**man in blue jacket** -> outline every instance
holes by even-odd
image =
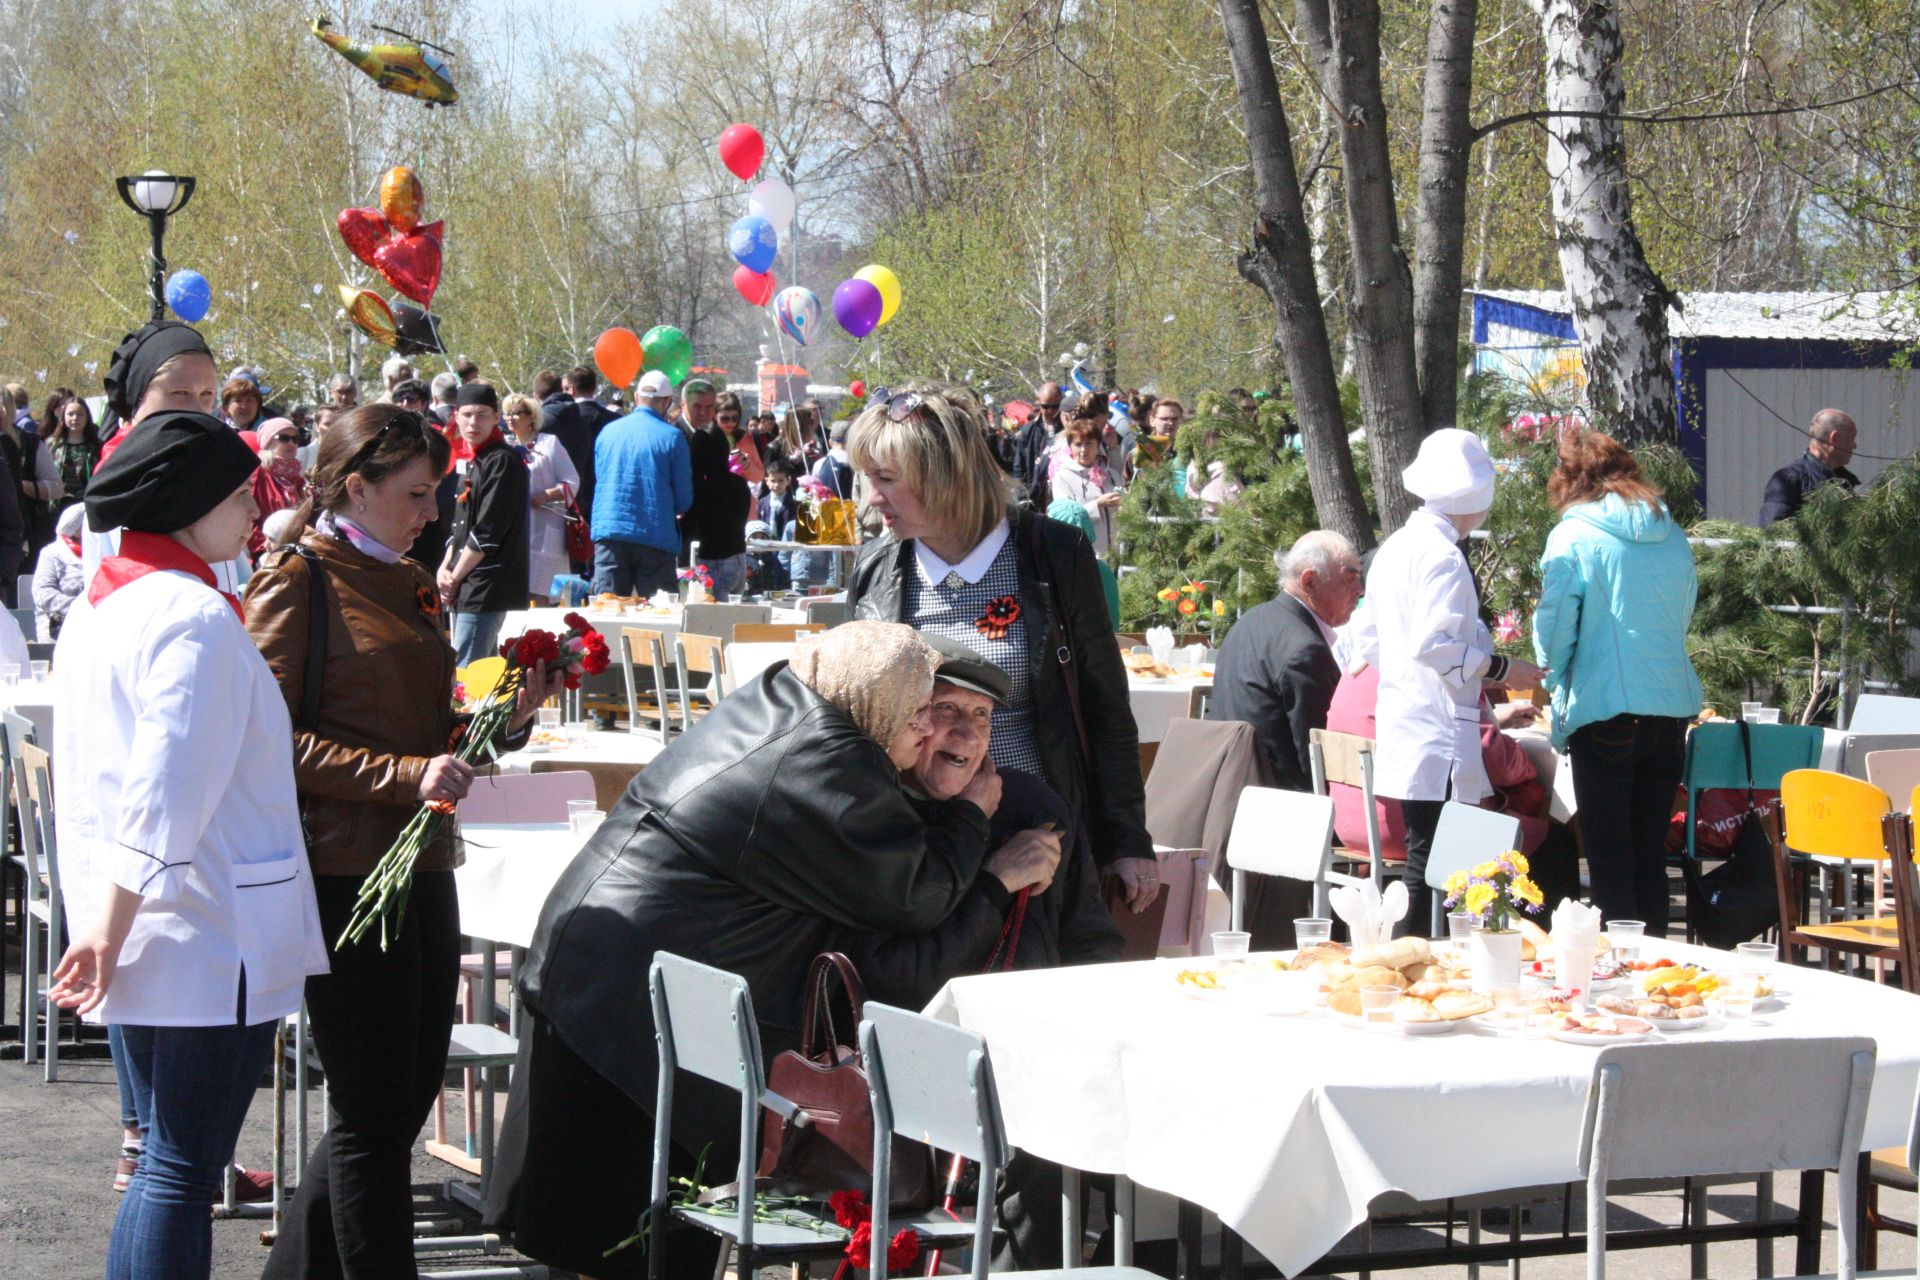
[[[673,591],[676,581],[676,557],[681,543],[675,517],[689,509],[693,496],[690,450],[685,435],[664,416],[674,391],[666,375],[656,370],[643,375],[638,385],[636,411],[604,427],[594,446],[594,467],[597,481],[590,518],[595,544],[594,592],[649,596],[660,590]]]

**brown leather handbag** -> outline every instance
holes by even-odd
[[[867,1089],[867,1078],[857,1050],[842,1043],[835,1030],[831,1005],[836,994],[843,994],[857,1026],[864,1003],[864,987],[856,968],[846,955],[831,951],[816,956],[809,969],[802,1022],[802,1048],[778,1054],[768,1069],[767,1087],[805,1112],[804,1119],[768,1119],[763,1126],[757,1175],[779,1193],[811,1196],[851,1189],[871,1192],[874,1122]],[[917,1212],[930,1208],[934,1200],[933,1155],[925,1145],[896,1136],[893,1140],[891,1209],[896,1212]],[[842,992],[831,991],[836,977]]]

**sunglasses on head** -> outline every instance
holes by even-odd
[[[881,407],[890,421],[897,423],[906,419],[925,402],[924,396],[919,393],[903,391],[895,393],[883,387],[874,389],[869,399],[869,404]]]

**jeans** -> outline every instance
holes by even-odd
[[[314,1042],[327,1078],[334,1121],[314,1149],[267,1263],[263,1280],[315,1277],[379,1280],[416,1275],[412,1242],[411,1151],[443,1078],[454,1015],[460,948],[457,899],[452,871],[416,872],[402,926],[385,951],[371,941],[330,951],[331,973],[307,979],[306,995]],[[321,875],[314,878],[324,936],[337,939],[351,916],[362,878],[356,875]]]
[[[1649,938],[1668,935],[1669,890],[1665,844],[1666,832],[1684,770],[1685,722],[1678,718],[1625,714],[1575,729],[1568,741],[1582,844],[1589,870],[1592,901],[1607,919],[1643,919]]]
[[[126,1026],[120,1029],[129,1078],[148,1126],[144,1154],[117,1213],[108,1248],[106,1280],[174,1280],[211,1275],[211,1206],[233,1151],[248,1108],[271,1056],[275,1022],[251,1026],[177,1027]]]
[[[748,556],[741,554],[708,561],[708,569],[713,581],[713,599],[722,602],[729,600],[731,596],[744,593],[747,580]]]
[[[119,1099],[120,1121],[123,1131],[130,1130],[145,1134],[147,1123],[140,1110],[145,1098],[134,1086],[130,1071],[124,1032],[119,1023],[108,1026],[108,1044],[114,1066]]]
[[[595,593],[650,596],[661,589],[673,593],[677,586],[675,553],[646,544],[615,540],[596,542],[593,583]]]
[[[464,667],[478,660],[496,655],[499,634],[505,616],[504,612],[477,613],[456,612],[453,619],[452,640],[458,666]]]

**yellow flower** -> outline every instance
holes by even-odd
[[[1213,611],[1216,617],[1225,618],[1228,611],[1224,601],[1216,599],[1213,604]]]
[[[1191,595],[1197,594],[1200,588],[1196,582],[1190,581],[1180,587],[1179,590],[1182,594]]]
[[[1543,906],[1543,894],[1539,887],[1524,874],[1516,877],[1510,886],[1513,896],[1535,907]]]
[[[1492,885],[1484,883],[1474,883],[1467,889],[1462,907],[1466,912],[1478,916],[1483,916],[1496,899],[1497,893]]]
[[[1174,588],[1169,587],[1158,592],[1158,598],[1163,601],[1171,602],[1179,598],[1179,591]]]
[[[1448,877],[1444,884],[1443,889],[1445,895],[1450,898],[1460,894],[1465,890],[1467,883],[1467,873],[1463,871],[1457,871]]]
[[[1178,612],[1184,615],[1189,615],[1195,613],[1198,607],[1195,601],[1191,599],[1182,599],[1177,606]]]
[[[1530,864],[1524,853],[1517,850],[1510,850],[1502,857],[1515,874],[1523,876],[1530,873]]]
[[[1489,860],[1474,866],[1471,870],[1472,877],[1477,880],[1485,880],[1490,879],[1501,872],[1502,868],[1497,860]]]

